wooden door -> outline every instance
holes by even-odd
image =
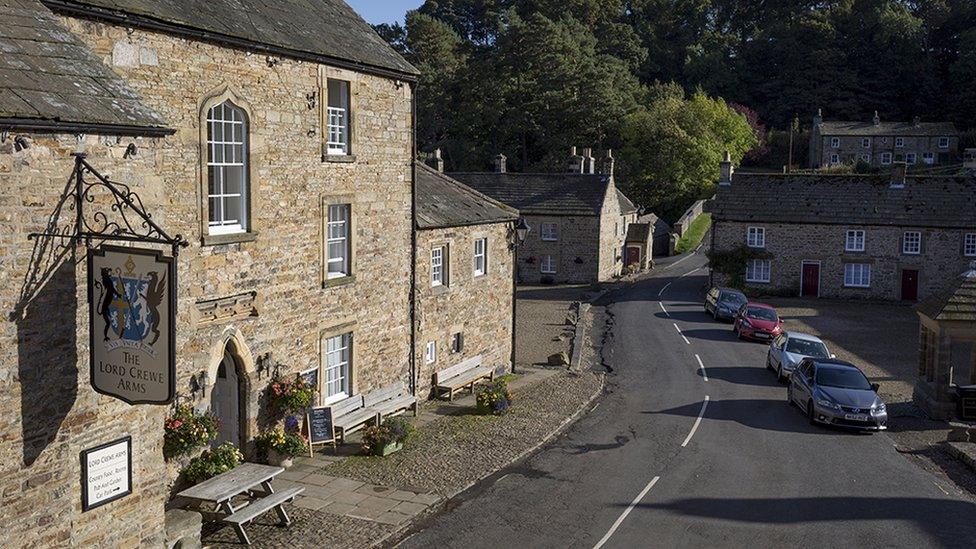
[[[907,301],[916,301],[918,297],[919,270],[912,270],[906,269],[902,271],[902,288],[901,292],[902,300]]]
[[[640,248],[636,247],[628,247],[626,256],[627,258],[625,266],[636,265],[634,264],[640,265],[641,256],[641,252]]]
[[[819,297],[820,285],[820,265],[816,263],[804,263],[802,266],[802,285],[801,292],[802,296],[813,297]]]

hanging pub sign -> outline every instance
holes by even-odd
[[[89,307],[90,311],[91,384],[97,392],[117,398],[131,404],[169,404],[175,396],[175,354],[176,268],[174,260],[155,250],[108,246],[96,249],[90,249],[88,256]]]

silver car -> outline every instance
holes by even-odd
[[[786,381],[801,361],[805,358],[816,358],[821,359],[834,358],[822,340],[812,335],[796,332],[784,332],[770,344],[767,355],[766,368],[777,373],[778,380],[782,383]]]
[[[855,365],[835,359],[807,359],[802,361],[792,376],[788,389],[788,402],[804,411],[811,424],[822,424],[878,431],[886,429],[888,416],[885,404],[877,393],[879,385],[870,383],[865,375]]]

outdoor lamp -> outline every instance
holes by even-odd
[[[523,244],[526,239],[529,232],[530,232],[531,228],[528,224],[524,218],[520,217],[518,222],[515,228],[516,235],[517,245]]]

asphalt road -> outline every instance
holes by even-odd
[[[787,547],[976,547],[976,504],[897,453],[886,434],[858,434],[810,426],[800,412],[786,404],[786,391],[764,367],[764,345],[736,341],[728,324],[714,322],[702,312],[701,295],[706,281],[702,258],[694,256],[660,270],[656,276],[616,293],[608,310],[613,322],[612,337],[603,353],[613,370],[608,379],[609,394],[566,433],[517,466],[510,467],[464,493],[400,544],[404,547]]]

